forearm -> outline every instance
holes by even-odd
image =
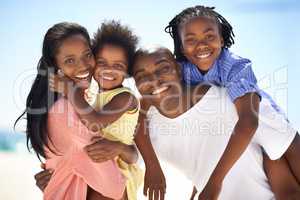
[[[226,175],[236,162],[242,155],[244,151],[245,151],[251,140],[256,131],[258,125],[256,121],[246,120],[248,119],[244,119],[238,121],[234,128],[234,130],[225,150],[223,154],[216,167],[211,176],[211,180],[212,179],[220,181],[223,181]]]
[[[140,116],[137,133],[135,136],[135,139],[134,139],[138,149],[140,152],[145,163],[146,167],[152,167],[156,166],[160,167],[160,164],[152,145],[148,132],[147,126],[146,123],[145,116],[142,116],[141,118]]]
[[[129,164],[133,164],[137,162],[138,158],[138,155],[136,147],[133,145],[128,145],[121,143],[120,144],[120,148],[122,149],[120,154],[119,157],[124,161]]]
[[[117,120],[120,116],[117,114],[96,112],[93,107],[92,107],[88,104],[84,98],[84,91],[80,89],[76,89],[71,97],[68,97],[80,119],[82,120],[89,130],[96,131],[105,127]]]

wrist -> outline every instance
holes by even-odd
[[[214,173],[210,176],[209,181],[209,182],[222,184],[223,180],[224,180],[224,176],[221,175],[216,173]]]

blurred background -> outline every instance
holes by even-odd
[[[45,33],[53,24],[63,21],[69,21],[76,22],[86,27],[92,36],[103,20],[108,19],[120,20],[124,24],[129,25],[140,38],[140,45],[161,44],[173,50],[173,44],[169,35],[164,32],[164,28],[173,17],[185,8],[199,4],[216,7],[216,11],[223,15],[232,25],[236,36],[235,43],[231,50],[241,56],[251,59],[253,63],[253,68],[259,81],[260,87],[267,91],[283,109],[287,114],[289,119],[299,131],[300,125],[300,107],[298,103],[299,98],[300,70],[298,60],[300,56],[300,26],[298,21],[300,17],[300,2],[295,0],[270,0],[200,1],[188,1],[176,0],[154,1],[122,0],[106,1],[94,0],[78,1],[74,0],[64,1],[55,0],[44,2],[36,0],[21,1],[13,0],[0,2],[0,68],[3,73],[0,78],[1,88],[0,106],[1,110],[0,123],[0,199],[12,200],[21,198],[31,200],[42,198],[42,194],[36,186],[33,175],[40,170],[40,164],[34,153],[29,153],[25,144],[24,130],[25,120],[18,125],[16,131],[12,130],[15,119],[24,111],[26,98],[33,80],[36,74],[36,65],[41,55],[42,41]],[[188,199],[192,189],[191,185],[178,171],[164,162],[168,185],[166,199]],[[127,85],[133,86],[132,80],[128,80]],[[139,199],[143,199],[140,191]]]

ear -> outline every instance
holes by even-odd
[[[224,40],[221,34],[221,46],[223,49],[224,45]]]
[[[181,64],[176,61],[175,60],[176,64],[176,69],[178,73],[178,76],[181,77],[183,76],[181,76],[182,74],[182,69]]]

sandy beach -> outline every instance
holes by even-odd
[[[40,171],[40,165],[38,160],[35,155],[27,153],[22,153],[27,151],[26,149],[22,149],[23,152],[18,151],[16,152],[0,152],[0,195],[0,200],[38,200],[42,199],[42,193],[35,185],[35,181],[33,175]],[[178,200],[187,199],[191,193],[192,189],[191,183],[179,172],[175,169],[165,163],[161,163],[166,174],[167,184],[167,191],[165,199],[168,200]],[[142,194],[142,187],[141,187],[138,194],[138,200],[147,200]]]

